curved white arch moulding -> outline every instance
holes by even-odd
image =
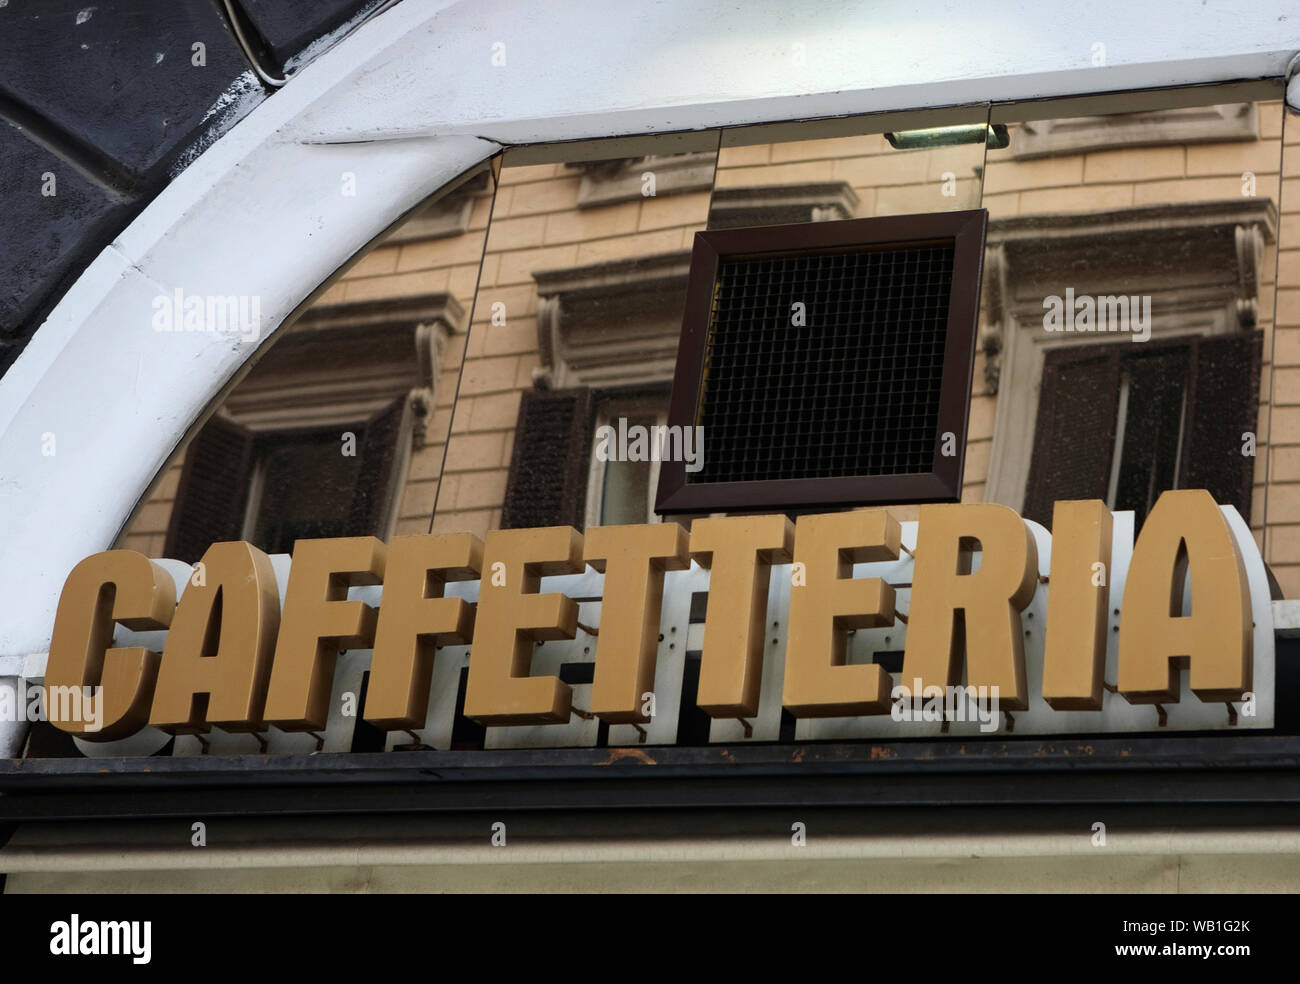
[[[1092,4],[1019,0],[983,5],[952,2],[924,5],[902,0],[799,6],[780,1],[669,0],[652,5],[531,4],[521,0],[403,0],[328,49],[203,153],[83,272],[0,383],[0,683],[19,674],[25,656],[46,651],[62,581],[80,558],[108,546],[175,446],[256,347],[359,250],[420,201],[507,145],[735,126],[751,123],[1281,76],[1300,40],[1274,13],[1219,0],[1189,8],[1172,0]],[[153,331],[153,301],[179,288],[187,294],[259,297],[261,325],[257,338]],[[15,754],[24,728],[0,721],[0,754]],[[356,196],[340,194],[343,172],[355,174]],[[1095,65],[1095,43],[1105,45],[1105,66]]]

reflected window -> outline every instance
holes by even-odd
[[[195,563],[210,543],[244,539],[270,553],[289,553],[296,539],[361,535],[390,536],[398,525],[400,508],[419,509],[420,500],[403,489],[409,475],[427,473],[427,458],[441,454],[441,434],[430,435],[430,421],[438,401],[433,382],[444,351],[465,311],[450,293],[438,292],[399,298],[315,306],[284,331],[197,434],[186,451],[168,528],[164,556]]]
[[[1024,515],[1048,526],[1055,500],[1098,498],[1115,510],[1132,510],[1139,526],[1164,490],[1179,488],[1206,488],[1219,503],[1233,505],[1249,520],[1254,459],[1243,453],[1243,420],[1254,420],[1259,398],[1262,331],[1206,337],[1186,337],[1142,344],[1126,342],[1075,345],[1046,352]]]
[[[1259,370],[1264,348],[1267,251],[1275,241],[1278,213],[1271,199],[1244,197],[1048,215],[1020,215],[990,220],[984,282],[983,391],[972,402],[972,415],[982,402],[993,421],[991,449],[967,466],[966,484],[987,478],[983,498],[1020,510],[1026,517],[1049,524],[1053,499],[1095,498],[1142,512],[1144,474],[1154,488],[1200,487],[1249,517],[1255,459],[1241,452],[1244,433],[1257,431],[1260,405]],[[1216,414],[1207,386],[1222,394]],[[1179,358],[1189,360],[1182,375],[1173,368]],[[1183,346],[1181,357],[1167,346]]]
[[[662,396],[628,400],[612,399],[604,401],[599,405],[593,436],[588,501],[587,525],[618,525],[659,522],[653,508],[660,466],[657,453],[652,453],[656,436],[667,423],[667,393]]]
[[[366,478],[359,474],[357,455],[347,453],[349,441],[364,442],[364,427],[340,434],[332,430],[265,439],[259,442],[244,536],[267,553],[290,553],[296,539],[338,537],[359,534],[362,517],[355,515],[360,482]]]
[[[1137,524],[1141,524],[1162,491],[1176,487],[1182,449],[1187,395],[1187,352],[1181,349],[1144,359],[1130,358],[1121,371],[1116,424],[1115,454],[1107,503],[1112,510],[1133,510]]]
[[[291,553],[296,539],[364,535],[387,535],[396,485],[406,458],[400,453],[407,402],[403,396],[361,423],[305,430],[258,432],[224,416],[213,416],[191,443],[173,510],[166,556],[194,563],[211,543],[244,539],[268,553]]]

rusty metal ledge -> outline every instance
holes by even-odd
[[[422,751],[295,756],[163,757],[120,759],[36,759],[0,761],[0,819],[18,820],[209,813],[301,814],[379,811],[454,812],[492,808],[549,809],[748,807],[790,804],[845,806],[1010,805],[1088,803],[1300,803],[1300,736],[1197,735],[1018,740],[522,750]]]

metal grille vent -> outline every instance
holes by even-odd
[[[696,235],[686,310],[668,424],[701,428],[702,459],[688,472],[681,462],[663,462],[656,508],[663,513],[959,500],[970,395],[986,212],[980,210],[704,232]]]
[[[687,476],[687,482],[725,482],[927,473],[931,469],[935,450],[953,263],[952,243],[862,251],[735,259],[722,262],[707,341],[700,422],[707,442],[703,470]]]

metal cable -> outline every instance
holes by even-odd
[[[233,5],[233,0],[223,0],[223,4],[227,18],[232,26],[237,39],[247,59],[260,79],[268,85],[274,88],[282,87],[289,80],[284,77],[276,77],[267,72],[259,62],[244,34],[240,18],[236,15]]]

